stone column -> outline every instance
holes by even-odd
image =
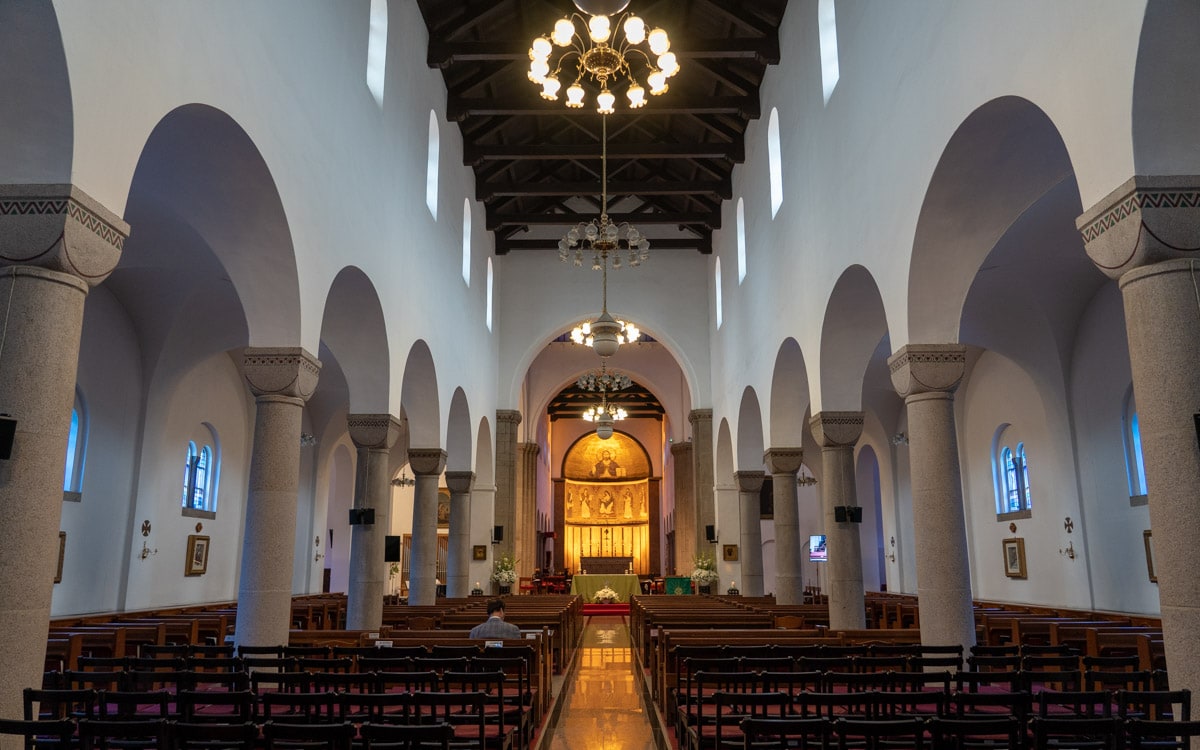
[[[469,578],[469,569],[471,557],[471,494],[475,473],[468,471],[447,471],[445,475],[448,488],[450,492],[450,516],[447,569],[447,597],[452,598],[463,598],[469,596],[472,587]]]
[[[739,536],[741,577],[738,588],[744,596],[762,596],[764,592],[761,523],[761,504],[760,493],[765,475],[764,471],[740,471],[733,473],[739,492],[740,526]]]
[[[966,369],[965,347],[957,344],[909,344],[888,359],[893,384],[907,404],[910,466],[919,611],[936,615],[921,617],[921,642],[931,645],[962,645],[965,652],[976,642],[961,477],[952,397]]]
[[[694,490],[693,443],[685,442],[671,445],[674,467],[675,537],[675,549],[674,570],[677,575],[689,574],[693,568],[693,558],[696,548],[696,503]]]
[[[714,473],[712,421],[713,413],[711,409],[698,409],[690,411],[689,418],[692,430],[693,486],[696,508],[696,523],[695,544],[692,552],[693,556],[712,554],[712,545],[707,541],[705,532],[707,526],[715,526]],[[690,560],[687,570],[691,571]]]
[[[385,560],[385,538],[390,528],[391,491],[389,465],[390,449],[400,435],[402,424],[396,417],[386,414],[353,414],[348,417],[349,434],[357,449],[354,509],[374,509],[374,524],[355,524],[351,528],[351,547],[349,585],[347,605],[347,628],[357,630],[377,630],[382,624],[383,599],[386,592],[387,564]]]
[[[409,573],[410,571],[408,605],[431,605],[436,603],[438,482],[445,465],[447,453],[439,448],[425,449],[409,449],[408,454],[409,464],[415,475],[414,501]]]
[[[235,641],[240,646],[270,646],[287,645],[291,618],[292,582],[299,482],[300,438],[303,406],[316,388],[321,365],[317,359],[301,348],[249,348],[244,351],[242,371],[249,388],[256,398],[256,414],[250,465]]]
[[[493,546],[493,560],[503,556],[513,557],[515,548],[515,526],[517,493],[518,427],[522,418],[520,412],[515,410],[497,410],[496,458],[495,465],[496,489],[493,516],[493,524],[503,528],[504,538],[501,542]]]
[[[829,601],[831,630],[865,628],[865,602],[859,525],[848,522],[837,523],[835,519],[835,507],[857,506],[854,460],[854,448],[861,434],[864,413],[823,411],[811,416],[810,425],[817,444],[822,448],[822,472],[821,491],[824,526],[827,540],[826,584]]]
[[[0,461],[0,514],[4,519],[5,540],[0,550],[0,716],[21,717],[23,687],[41,687],[53,585],[59,545],[64,465],[74,394],[85,299],[91,287],[103,282],[118,262],[130,226],[72,185],[0,185],[0,344],[0,412],[17,422],[11,458]]]
[[[538,511],[537,482],[538,457],[540,450],[538,443],[524,442],[518,444],[516,519],[516,537],[514,541],[514,547],[517,557],[517,570],[519,576],[532,576],[534,569],[540,566],[540,551],[538,547],[537,509]]]
[[[1200,514],[1196,513],[1200,489],[1200,454],[1194,414],[1200,413],[1200,311],[1196,290],[1200,272],[1200,176],[1135,176],[1076,220],[1090,257],[1103,272],[1118,281],[1123,298],[1131,368],[1143,450],[1165,650],[1172,689],[1200,690],[1200,580],[1195,573],[1200,561]]]
[[[774,589],[777,604],[803,604],[802,551],[799,528],[797,473],[802,465],[803,449],[798,447],[785,448],[769,448],[764,455],[764,462],[772,474],[775,538],[775,557],[776,579]]]

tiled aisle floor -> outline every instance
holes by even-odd
[[[654,750],[650,714],[642,701],[640,686],[633,671],[633,659],[628,627],[622,617],[590,617],[584,633],[574,678],[568,679],[562,699],[562,711],[548,745],[549,750]]]

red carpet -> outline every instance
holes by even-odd
[[[630,612],[630,607],[628,603],[618,603],[614,604],[583,604],[583,616],[628,616]]]

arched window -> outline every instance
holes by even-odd
[[[215,513],[219,485],[220,463],[220,445],[215,428],[204,422],[213,443],[200,446],[193,440],[188,443],[184,473],[182,506],[186,511]]]
[[[467,286],[470,287],[471,257],[471,249],[472,217],[470,199],[464,199],[463,206],[463,225],[462,248],[462,277]]]
[[[1028,461],[1024,442],[1018,442],[1015,450],[1005,442],[1005,432],[1010,425],[1006,423],[998,428],[993,439],[993,464],[996,500],[996,511],[998,518],[1009,518],[1015,513],[1027,518],[1032,511],[1032,496],[1030,483]]]
[[[486,309],[485,314],[487,329],[492,332],[493,316],[493,265],[492,260],[489,256],[487,263],[486,290]]]
[[[782,162],[778,110],[773,107],[770,113],[768,123],[768,149],[772,215],[772,219],[776,218],[777,213],[783,202]]]
[[[1123,416],[1123,435],[1129,493],[1131,499],[1144,500],[1148,493],[1140,431],[1140,424],[1132,384],[1127,390],[1124,401]]]
[[[384,93],[388,23],[387,10],[387,0],[371,0],[366,77],[366,82],[369,90],[378,105],[382,108]]]
[[[715,261],[714,277],[715,295],[715,312],[716,326],[719,331],[723,323],[723,311],[722,280],[721,261],[719,257]]]
[[[743,282],[747,271],[746,242],[745,221],[744,200],[739,197],[736,207],[736,221],[738,264],[738,281],[739,285]]]
[[[199,461],[199,452],[195,443],[190,440],[187,448],[183,476],[183,485],[182,504],[184,508],[190,508],[192,501],[196,467]]]
[[[429,211],[436,222],[438,214],[438,190],[440,147],[440,133],[435,112],[431,109],[429,119],[427,166],[426,201]]]
[[[837,43],[837,31],[835,9],[835,0],[818,0],[818,21],[821,62],[822,83],[824,102],[827,105],[840,77],[840,70]]]
[[[88,422],[87,413],[82,395],[77,387],[75,394],[75,400],[71,416],[71,421],[66,451],[63,488],[65,500],[77,501],[81,499],[82,483],[85,465],[88,430]]]

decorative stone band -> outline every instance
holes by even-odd
[[[713,409],[694,409],[689,412],[689,422],[694,426],[699,421],[704,421],[711,422],[713,417]]]
[[[803,462],[803,449],[798,447],[782,447],[780,448],[769,448],[764,453],[763,462],[773,474],[797,474]]]
[[[401,433],[403,426],[399,419],[389,414],[352,414],[348,416],[348,422],[349,434],[356,447],[366,449],[375,449],[386,450],[392,447]]]
[[[522,420],[521,412],[517,410],[497,410],[497,423],[506,423],[514,425],[519,425]]]
[[[311,396],[317,384],[322,363],[303,349],[298,347],[281,348],[249,348],[244,351],[243,364],[243,374],[254,396],[283,396],[297,398],[307,401]]]
[[[447,471],[444,476],[446,480],[447,486],[451,493],[456,495],[470,492],[475,476],[474,472],[466,471]]]
[[[1200,256],[1200,176],[1186,175],[1182,176],[1136,176],[1127,181],[1078,218],[1076,224],[1091,259],[1102,272],[1114,279],[1135,268],[1175,258],[1194,258]]]
[[[410,448],[408,452],[408,461],[415,475],[440,475],[444,469],[447,456],[447,452],[439,448]]]
[[[854,446],[860,438],[864,422],[864,413],[859,411],[850,412],[834,411],[822,411],[812,416],[810,420],[810,427],[818,445],[824,448],[841,448]]]
[[[130,230],[129,225],[72,184],[31,185],[0,185],[0,266],[12,265],[35,266],[73,275],[94,286],[102,282],[116,266]]]
[[[893,385],[901,397],[934,392],[952,393],[958,386],[965,372],[966,364],[966,348],[960,344],[911,344],[904,347],[889,358],[889,367]]]
[[[756,493],[760,491],[765,478],[765,472],[761,471],[738,471],[733,474],[739,490],[739,491],[744,492]]]

